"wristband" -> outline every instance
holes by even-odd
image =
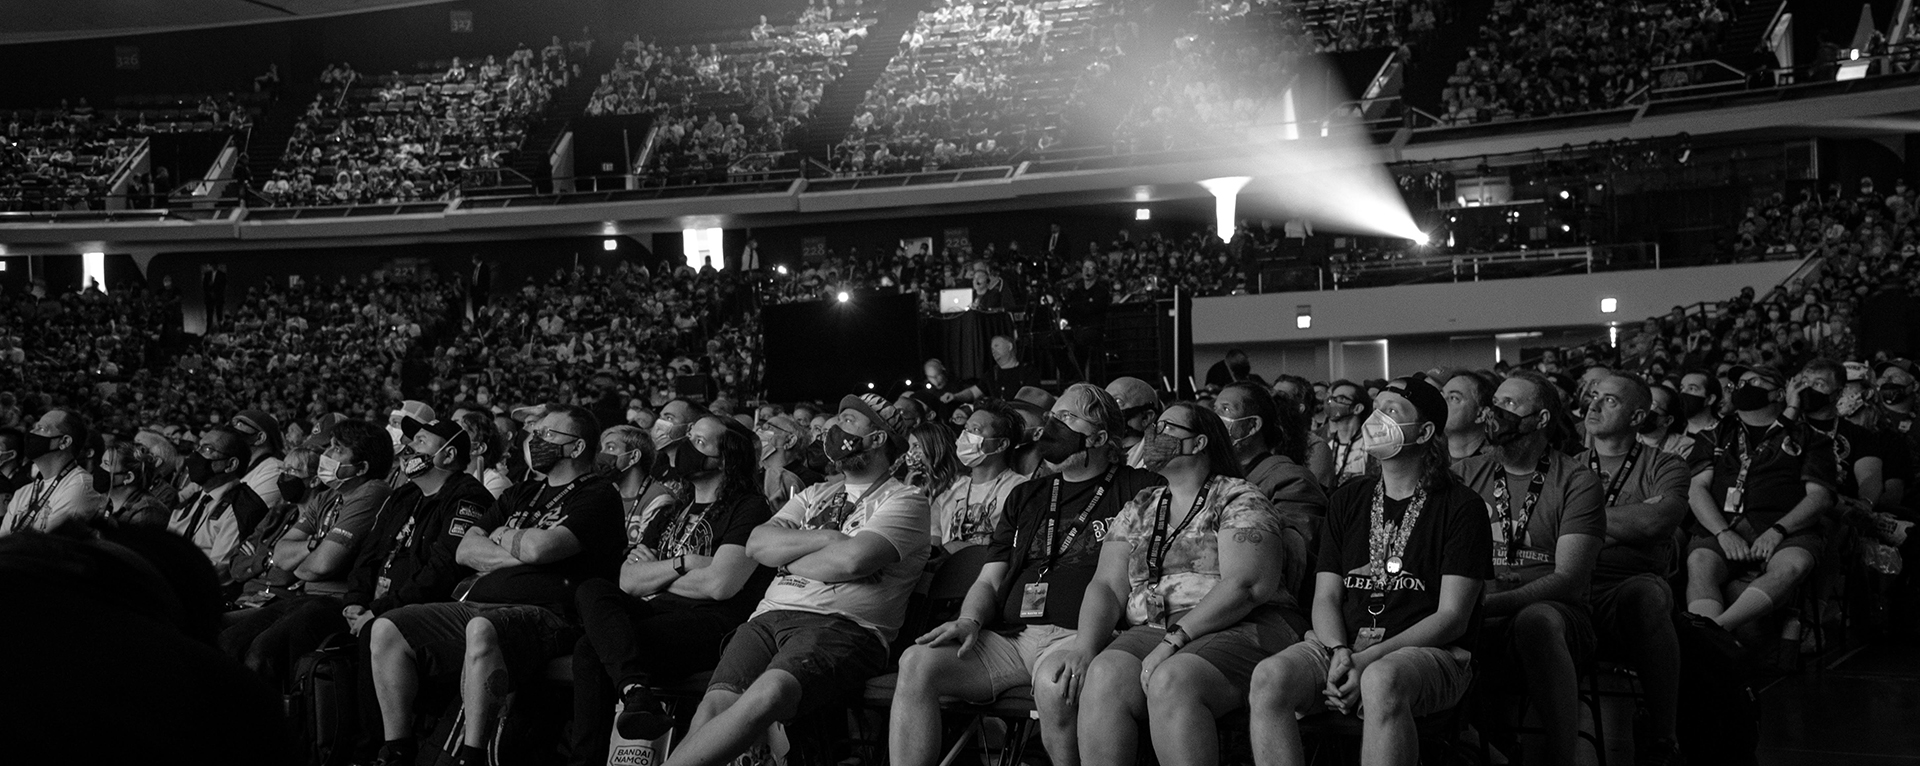
[[[1775,523],[1769,527],[1770,530],[1778,532],[1782,538],[1789,537],[1792,533],[1780,523]]]
[[[1351,647],[1346,644],[1342,643],[1324,647],[1328,658],[1331,659],[1337,651],[1344,650],[1351,652]]]
[[[956,622],[964,620],[965,621],[971,621],[975,623],[977,627],[983,626],[982,621],[976,618],[968,616],[960,616],[954,619]]]

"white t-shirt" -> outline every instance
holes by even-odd
[[[279,506],[283,499],[278,483],[284,463],[280,458],[268,457],[252,467],[240,480],[247,485],[261,498],[265,507],[270,509]]]
[[[943,545],[957,540],[973,544],[987,544],[1004,514],[1005,501],[1014,488],[1025,481],[1026,477],[1008,468],[990,480],[976,483],[969,474],[962,476],[933,500],[933,525],[931,532],[936,543]]]
[[[903,621],[907,601],[920,579],[930,552],[930,503],[923,491],[891,477],[859,503],[836,528],[848,536],[870,533],[882,535],[897,550],[898,560],[867,576],[853,581],[826,583],[783,571],[775,576],[754,614],[785,610],[844,616],[876,633],[884,643],[890,643]],[[775,516],[771,522],[794,529],[823,528],[843,492],[847,500],[859,499],[871,485],[850,485],[838,480],[815,485],[797,493]]]
[[[62,475],[41,477],[37,468],[33,469],[36,479],[15,492],[7,505],[4,520],[0,522],[0,537],[19,530],[15,527],[46,531],[71,518],[86,520],[99,515],[107,507],[107,498],[93,490],[91,474],[76,465]]]

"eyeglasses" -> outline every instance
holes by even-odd
[[[209,459],[223,459],[228,456],[216,448],[209,445],[200,445],[195,450],[198,454]]]
[[[1154,423],[1152,427],[1152,432],[1157,435],[1167,435],[1168,429],[1178,429],[1193,435],[1198,435],[1199,431],[1189,426],[1171,421],[1161,420]]]
[[[1326,400],[1328,404],[1333,404],[1341,406],[1350,406],[1358,403],[1357,399],[1343,395],[1339,395]]]
[[[553,443],[565,443],[563,442],[556,442],[552,437],[564,437],[570,440],[578,440],[582,437],[578,435],[552,429],[537,429],[530,432],[530,435],[536,438]]]

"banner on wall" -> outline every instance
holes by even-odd
[[[804,262],[811,264],[816,264],[825,260],[827,256],[827,246],[825,237],[804,237],[801,241],[801,252]]]
[[[115,64],[117,70],[137,70],[141,69],[140,52],[139,46],[115,46]]]
[[[450,22],[450,32],[460,34],[471,34],[474,30],[472,10],[451,10],[449,14]]]

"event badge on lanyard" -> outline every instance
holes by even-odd
[[[1147,575],[1145,601],[1150,621],[1159,620],[1162,625],[1172,616],[1164,595],[1160,590],[1160,583],[1164,573],[1165,557],[1180,535],[1193,520],[1204,505],[1214,480],[1210,476],[1196,494],[1193,504],[1185,518],[1169,534],[1170,512],[1172,492],[1171,488],[1162,488],[1157,512],[1155,528],[1147,549]]]
[[[1363,651],[1385,639],[1385,627],[1378,622],[1386,609],[1386,595],[1390,581],[1404,571],[1404,557],[1409,540],[1426,502],[1425,486],[1418,488],[1399,524],[1389,526],[1385,518],[1385,497],[1384,480],[1376,484],[1371,506],[1369,534],[1369,590],[1366,609],[1372,624],[1360,628],[1353,643],[1353,651]]]
[[[1079,534],[1085,529],[1088,518],[1101,501],[1111,484],[1117,470],[1117,464],[1108,470],[1102,483],[1056,543],[1056,537],[1062,479],[1056,476],[1052,482],[1046,528],[1045,549],[1048,555],[1047,562],[1036,581],[1025,585],[1022,592],[1019,616],[1025,620],[1045,617],[1049,584],[1043,580],[1061,555],[1072,547]]]
[[[1496,576],[1500,581],[1516,581],[1515,569],[1520,565],[1522,550],[1528,537],[1528,527],[1535,509],[1544,491],[1545,476],[1551,467],[1552,451],[1543,455],[1530,480],[1526,496],[1515,514],[1507,473],[1502,466],[1497,473],[1492,505],[1499,538],[1496,542],[1494,551]]]

